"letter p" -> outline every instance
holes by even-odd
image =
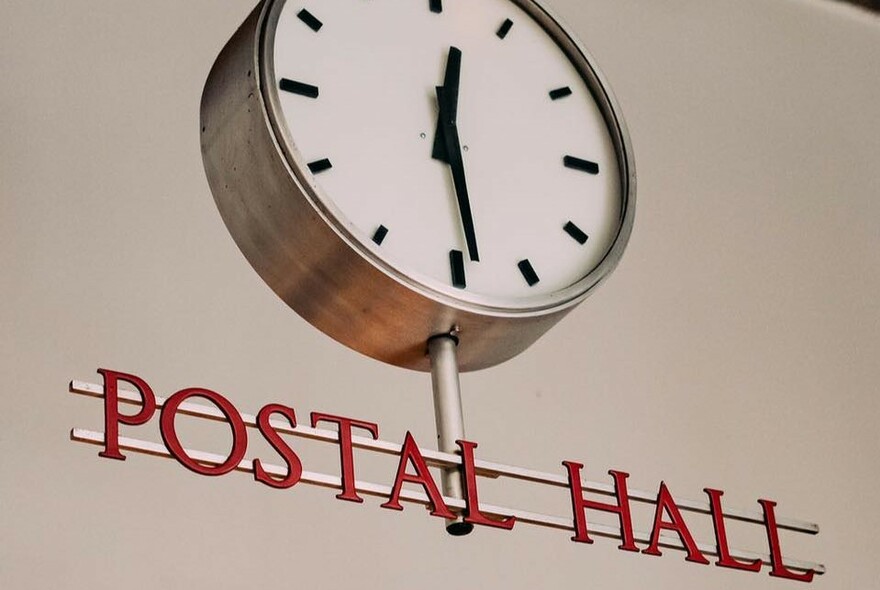
[[[105,412],[104,445],[104,451],[100,452],[98,456],[125,461],[126,457],[119,451],[119,423],[135,426],[142,425],[151,419],[156,409],[156,401],[154,393],[148,384],[142,379],[134,375],[103,369],[98,369],[98,373],[104,377],[104,408]],[[138,391],[141,397],[142,407],[140,411],[133,415],[124,415],[119,413],[118,400],[118,384],[120,380],[133,385]]]

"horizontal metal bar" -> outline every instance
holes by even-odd
[[[478,475],[491,478],[504,477],[565,488],[569,487],[567,475],[549,473],[477,459],[474,464]],[[271,421],[278,432],[323,442],[338,443],[338,432],[331,430],[318,429],[300,425],[293,427],[281,421]],[[393,455],[399,455],[401,446],[395,443],[358,436],[352,436],[353,447]],[[217,407],[185,402],[180,405],[179,412],[191,416],[222,421],[226,418]],[[779,516],[777,520],[777,528],[814,535],[819,532],[819,526],[815,523]],[[440,467],[461,465],[461,458],[457,455],[419,448],[429,464]],[[730,508],[724,508],[724,518],[760,525],[764,525],[764,517],[761,512]],[[100,398],[104,396],[103,385],[79,381],[70,381],[69,392]],[[616,493],[613,484],[584,480],[580,481],[584,491],[611,496]],[[712,514],[708,502],[676,499],[676,504],[680,509],[701,514]],[[656,505],[656,494],[638,489],[627,489],[631,500]],[[142,402],[139,393],[119,388],[118,401],[139,406]],[[242,419],[247,426],[256,428],[256,420],[253,415],[241,413]],[[162,407],[166,399],[156,396],[157,407]]]
[[[512,508],[481,503],[480,509],[484,514],[501,518],[514,515],[520,522],[574,532],[573,518],[553,516]],[[119,447],[125,450],[165,458],[173,457],[164,445],[120,436]],[[301,483],[335,489],[342,489],[340,477],[307,471],[302,471]],[[70,433],[71,440],[98,445],[104,445],[104,433],[75,428]],[[355,488],[363,494],[385,498],[390,496],[392,487],[358,480]],[[228,457],[196,450],[185,449],[186,455],[201,464],[219,465],[226,461]],[[794,571],[814,570],[818,575],[825,574],[825,565],[796,559],[785,559],[785,566]],[[622,536],[618,527],[590,523],[590,534],[619,540]],[[735,549],[731,549],[731,554],[735,559],[746,560],[761,559],[764,564],[771,565],[770,555]],[[402,500],[427,506],[430,501],[425,493],[404,489],[400,492]],[[661,533],[660,547],[684,551],[685,547],[677,536]],[[265,463],[261,464],[269,474],[281,477],[288,475],[286,467]],[[443,496],[444,501],[453,511],[460,512],[465,508],[464,500]],[[699,549],[704,555],[717,556],[715,543],[697,543]],[[249,473],[253,471],[253,460],[245,459],[238,464],[235,470]],[[635,531],[635,541],[650,545],[650,532]]]

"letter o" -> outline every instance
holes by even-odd
[[[170,397],[163,406],[160,419],[160,429],[163,440],[170,453],[185,467],[199,474],[209,476],[220,476],[232,471],[244,458],[247,448],[247,436],[246,427],[239,413],[232,403],[220,394],[210,390],[198,388],[189,388],[177,392]],[[232,449],[226,461],[219,465],[206,465],[197,462],[187,455],[176,433],[174,421],[181,404],[191,397],[202,397],[211,401],[218,407],[231,427],[233,436]]]

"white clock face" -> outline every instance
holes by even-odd
[[[274,84],[288,152],[301,164],[322,205],[366,251],[400,273],[432,289],[460,299],[511,307],[529,307],[573,286],[595,269],[608,253],[620,231],[624,201],[617,151],[605,120],[586,82],[559,46],[537,22],[511,0],[287,0],[278,17],[267,84]]]

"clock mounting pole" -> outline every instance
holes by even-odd
[[[458,340],[456,331],[430,338],[428,342],[428,353],[430,357],[435,418],[439,451],[456,455],[459,451],[456,441],[465,439],[457,352]],[[457,499],[463,499],[463,493],[461,473],[456,466],[442,469],[441,476],[443,495]],[[456,536],[467,535],[473,528],[473,524],[464,521],[464,515],[460,514],[457,518],[446,522],[446,529],[449,534]]]

